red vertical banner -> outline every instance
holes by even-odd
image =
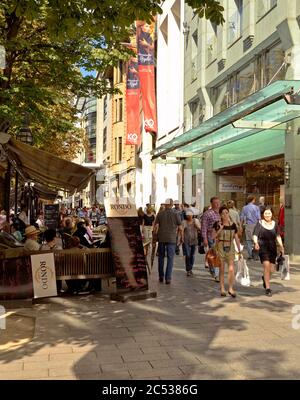
[[[126,82],[126,99],[127,121],[126,145],[139,145],[141,140],[140,113],[140,83],[138,71],[138,61],[136,57],[132,57],[129,61],[127,65]]]
[[[144,114],[145,131],[157,133],[156,97],[155,88],[154,50],[155,46],[154,40],[155,32],[155,23],[154,21],[150,24],[144,21],[136,21],[137,35],[138,68],[141,87],[143,112]]]

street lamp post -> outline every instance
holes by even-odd
[[[29,126],[29,116],[28,112],[25,112],[24,115],[23,125],[20,129],[17,135],[17,139],[23,143],[31,145],[33,145],[33,139],[32,132]],[[17,170],[16,169],[15,176],[15,215],[17,215],[18,209],[18,194],[19,174]],[[29,204],[30,208],[31,204]]]

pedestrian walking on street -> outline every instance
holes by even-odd
[[[210,200],[211,207],[202,215],[201,222],[201,234],[203,239],[203,243],[205,248],[212,248],[215,244],[215,240],[212,236],[214,223],[220,221],[219,208],[220,210],[220,201],[218,197],[212,197]],[[210,272],[215,281],[219,283],[219,268],[215,268],[211,267]]]
[[[254,259],[253,248],[253,235],[254,229],[258,221],[260,220],[261,216],[260,212],[259,207],[255,205],[256,197],[250,194],[247,199],[247,205],[243,207],[242,211],[240,216],[241,222],[245,227],[245,232],[246,244],[248,255],[248,259]]]
[[[142,226],[142,230],[144,245],[146,246],[145,251],[145,256],[146,254],[147,256],[149,247],[152,242],[153,232],[155,217],[154,209],[153,209],[149,204],[143,216]]]
[[[235,252],[234,239],[236,242],[240,257],[241,257],[240,244],[237,225],[231,221],[230,217],[229,210],[226,206],[222,206],[219,211],[221,222],[216,221],[213,226],[213,232],[212,237],[216,239],[216,243],[215,247],[217,255],[220,260],[220,290],[221,296],[226,296],[226,293],[224,281],[225,262],[228,266],[228,294],[232,297],[236,298],[236,293],[233,288],[235,279],[234,274],[234,262]]]
[[[182,237],[182,229],[181,220],[179,214],[172,210],[173,202],[172,198],[165,201],[165,210],[159,212],[156,218],[155,223],[155,230],[158,236],[158,265],[159,281],[163,282],[165,278],[165,284],[171,284],[173,266],[176,244],[176,239],[178,229],[179,233]],[[167,254],[167,263],[166,272],[164,272],[164,265],[165,251]]]
[[[181,221],[184,219],[182,209],[178,200],[174,200],[174,206],[173,210],[179,214]],[[176,243],[175,254],[178,255],[180,254],[180,249],[177,243],[179,242],[179,238],[177,237]]]
[[[278,225],[273,219],[273,212],[271,207],[267,206],[262,215],[262,219],[256,225],[254,231],[253,238],[255,249],[259,252],[259,256],[264,269],[264,273],[262,277],[264,289],[266,290],[266,296],[272,296],[272,292],[270,288],[270,281],[272,269],[274,268],[276,262],[277,252],[277,242],[280,249],[281,254],[284,255],[284,249]]]
[[[198,233],[201,229],[199,220],[197,218],[193,218],[194,216],[193,211],[187,209],[186,214],[186,219],[182,223],[183,236],[181,239],[183,243],[183,246],[185,250],[185,264],[187,276],[193,276],[193,271],[192,271],[195,259],[195,255],[196,247],[198,244]]]

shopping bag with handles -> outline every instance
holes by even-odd
[[[249,270],[246,262],[244,258],[242,256],[238,261],[238,267],[236,275],[236,281],[243,286],[248,287],[250,286],[250,279]]]
[[[290,280],[290,271],[289,256],[285,254],[284,257],[283,263],[282,263],[280,271],[281,275],[281,279],[284,280]]]

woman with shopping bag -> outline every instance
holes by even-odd
[[[227,293],[226,292],[224,282],[224,276],[225,262],[228,266],[228,293],[231,297],[236,298],[236,293],[233,288],[234,284],[234,262],[235,252],[234,239],[238,249],[239,256],[241,257],[240,244],[238,233],[238,229],[235,223],[232,222],[229,215],[229,210],[226,206],[222,206],[219,211],[221,222],[216,222],[213,227],[213,231],[212,236],[216,241],[215,249],[218,257],[220,261],[220,288],[221,296],[225,297]]]
[[[271,207],[267,206],[262,214],[262,218],[256,225],[254,230],[253,239],[255,250],[259,251],[259,256],[264,268],[264,273],[262,277],[263,282],[263,286],[266,292],[266,296],[272,296],[272,292],[270,288],[270,284],[271,272],[274,267],[276,262],[277,252],[277,242],[280,249],[281,254],[284,255],[284,249],[278,225],[273,219],[273,212]]]

